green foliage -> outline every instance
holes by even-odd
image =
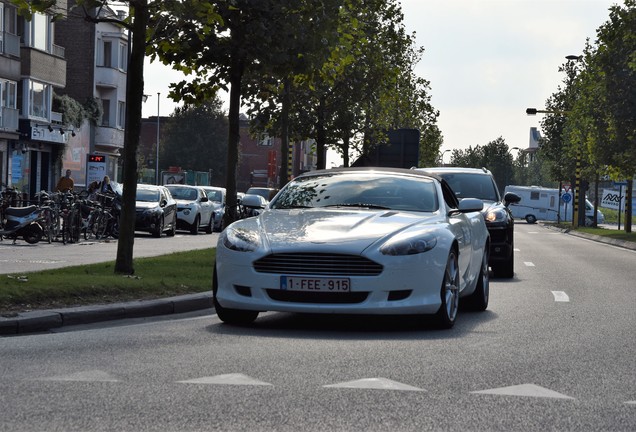
[[[103,107],[101,103],[98,99],[93,97],[86,98],[84,105],[84,110],[86,114],[86,118],[88,118],[93,124],[97,124],[102,117],[103,113]]]
[[[54,93],[53,100],[53,110],[62,113],[62,123],[66,125],[72,125],[79,128],[86,117],[86,113],[81,104],[74,99],[67,95],[59,96]]]
[[[135,277],[124,277],[113,273],[113,262],[63,268],[25,274],[26,278],[4,277],[0,284],[0,312],[19,309],[46,307],[52,305],[79,305],[151,298],[209,291],[211,284],[215,249],[205,249],[169,254],[156,257],[135,259]]]
[[[165,125],[163,130],[160,160],[164,166],[180,166],[187,170],[204,171],[212,170],[212,181],[214,185],[224,186],[227,166],[227,145],[228,123],[226,115],[222,108],[222,101],[216,98],[201,105],[196,106],[188,105],[178,108]]]
[[[484,167],[491,171],[494,177],[500,192],[504,191],[506,185],[513,184],[513,158],[505,141],[502,137],[500,137],[483,146],[470,147],[466,150],[453,150],[451,161],[451,165],[461,167],[480,168]]]

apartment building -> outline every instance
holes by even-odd
[[[0,151],[2,163],[0,177],[2,184],[17,187],[27,199],[42,189],[50,189],[53,181],[51,174],[57,157],[67,138],[61,122],[61,113],[52,112],[53,90],[65,88],[66,82],[66,61],[64,57],[64,48],[56,44],[55,24],[47,14],[35,13],[30,21],[18,15],[15,7],[7,1],[2,0],[0,4],[0,81],[2,86],[0,132]],[[58,0],[57,5],[62,10],[66,9],[66,1]]]
[[[106,170],[102,174],[121,182],[121,169],[124,139],[126,104],[126,86],[129,51],[129,43],[128,32],[121,26],[111,22],[92,23],[86,20],[82,8],[76,11],[70,12],[67,19],[58,29],[58,38],[66,48],[68,86],[59,93],[66,94],[82,104],[91,101],[100,105],[102,110],[101,117],[92,121],[86,120],[74,138],[69,140],[65,154],[62,160],[63,168],[78,172],[79,181],[75,179],[76,185],[82,186],[87,184],[86,162],[88,154],[105,156]],[[115,11],[107,6],[99,10],[100,18],[124,19],[126,15],[121,11]],[[74,4],[75,0],[69,0],[69,7]]]

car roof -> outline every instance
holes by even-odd
[[[343,173],[361,173],[370,172],[390,174],[395,174],[408,176],[425,177],[435,178],[436,180],[441,181],[442,179],[434,173],[421,171],[418,169],[411,169],[387,167],[349,167],[345,168],[334,168],[307,172],[295,177],[298,178],[320,175],[325,175]]]
[[[433,173],[441,173],[439,174],[448,173],[466,173],[487,175],[491,175],[491,173],[488,169],[484,168],[457,167],[456,167],[428,167],[424,168],[414,168],[415,170]]]

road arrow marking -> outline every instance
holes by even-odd
[[[565,399],[575,399],[557,392],[532,384],[523,384],[514,386],[493,389],[480,391],[475,391],[470,393],[479,394],[506,395],[509,396],[532,397],[554,398]]]
[[[91,370],[89,371],[84,371],[66,375],[55,376],[51,377],[43,378],[40,380],[51,381],[68,381],[91,382],[119,382],[119,380],[115,378],[106,372],[98,370]]]
[[[272,384],[258,380],[242,374],[236,373],[232,374],[226,374],[208,377],[205,377],[188,380],[178,381],[178,383],[205,384],[235,385],[254,385],[271,386]]]
[[[405,391],[425,391],[425,390],[405,384],[394,381],[384,378],[367,378],[363,379],[322,386],[329,388],[347,388],[370,389],[398,390]]]
[[[568,302],[570,301],[569,297],[565,292],[561,291],[551,291],[553,295],[556,302]]]
[[[530,262],[524,262],[524,266],[525,265],[528,267],[533,267],[535,266],[534,263]]]

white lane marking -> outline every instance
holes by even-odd
[[[479,394],[504,395],[510,396],[529,397],[555,398],[562,399],[575,399],[569,396],[564,395],[549,389],[538,386],[534,384],[523,384],[519,385],[472,392],[470,393]]]
[[[346,388],[369,389],[397,390],[408,391],[425,391],[423,389],[394,381],[384,378],[366,378],[363,379],[322,386],[328,388]]]
[[[106,372],[98,370],[88,370],[66,375],[62,375],[38,379],[45,381],[69,381],[92,382],[119,382],[119,380],[113,377],[113,376]]]
[[[515,253],[516,252],[520,252],[520,249],[516,248],[514,248]]]
[[[557,302],[568,302],[570,301],[569,297],[565,292],[561,291],[551,291],[554,297],[554,300]]]
[[[629,401],[625,402],[625,404],[632,405],[636,405],[636,401]]]
[[[534,231],[529,231],[528,234],[538,234],[538,232]]]
[[[524,266],[525,265],[528,267],[533,267],[535,266],[534,263],[530,262],[524,262]]]
[[[252,385],[271,386],[272,384],[258,380],[242,374],[236,373],[226,374],[208,377],[203,377],[189,380],[177,381],[178,383],[197,384],[210,384],[233,385]]]

